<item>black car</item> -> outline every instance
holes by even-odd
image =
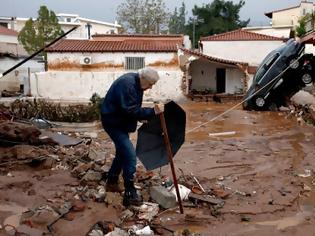
[[[291,39],[285,44],[268,54],[258,68],[255,75],[254,75],[252,84],[245,95],[244,99],[243,108],[247,110],[267,110],[285,105],[287,100],[302,88],[311,83],[314,82],[315,75],[314,71],[315,61],[313,54],[304,54],[305,45],[298,42],[293,39]]]

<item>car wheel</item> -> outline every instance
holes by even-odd
[[[290,68],[295,69],[297,69],[299,66],[299,61],[296,59],[294,58],[290,60],[289,64]]]
[[[312,77],[309,73],[304,73],[306,74],[303,74],[301,78],[303,83],[307,85],[308,84],[312,83],[313,82],[313,78]]]
[[[260,97],[259,97],[257,98],[256,98],[255,102],[257,106],[257,107],[262,108],[265,104],[265,99]]]

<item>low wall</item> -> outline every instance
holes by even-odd
[[[31,95],[35,97],[39,97],[56,100],[70,100],[85,101],[90,99],[93,93],[97,93],[102,96],[105,95],[113,81],[126,72],[67,72],[63,71],[61,72],[41,72],[32,74],[30,84]],[[165,100],[169,99],[178,100],[185,98],[181,90],[182,72],[178,70],[174,71],[158,71],[161,78],[156,85],[155,84],[151,90],[145,92],[144,100],[148,101],[157,100]]]

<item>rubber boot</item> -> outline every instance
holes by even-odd
[[[125,182],[125,191],[123,200],[123,204],[126,208],[127,207],[131,205],[138,206],[142,205],[142,200],[140,196],[138,195],[133,181],[129,181]]]
[[[123,191],[123,190],[119,185],[118,181],[118,177],[108,177],[106,184],[106,192],[117,192],[122,193]]]

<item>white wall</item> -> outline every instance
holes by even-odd
[[[8,74],[0,79],[0,91],[4,90],[15,91],[19,91],[20,87],[20,84],[24,84],[26,78],[28,78],[28,68],[30,68],[31,73],[35,72],[44,71],[44,65],[43,63],[39,63],[35,60],[30,60],[25,63]],[[24,59],[14,59],[7,57],[0,57],[0,73],[2,73],[9,69],[23,60]]]
[[[231,60],[248,63],[253,66],[258,66],[268,53],[282,45],[284,43],[281,41],[203,41],[203,54],[215,57]]]
[[[226,71],[226,93],[228,94],[243,93],[244,84],[243,83],[245,76],[244,71],[243,73],[240,69],[234,68],[227,68]]]
[[[17,44],[18,42],[17,36],[4,35],[0,35],[0,42],[11,43]]]
[[[198,91],[202,91],[206,89],[210,89],[211,91],[216,92],[216,79],[215,81],[216,75],[216,66],[204,60],[196,60],[190,63],[190,74],[192,78],[192,82],[191,87],[192,91],[194,89]]]
[[[103,97],[114,80],[125,72],[72,72],[48,72],[34,73],[31,78],[31,92],[32,96],[41,97],[58,100],[70,100],[85,101],[90,99],[93,93],[98,93]],[[182,72],[178,70],[174,71],[158,71],[161,78],[153,88],[153,89],[145,93],[145,100],[165,100],[167,99],[178,100],[184,97],[180,89],[182,80]]]
[[[177,53],[131,53],[48,53],[48,60],[49,70],[67,70],[67,65],[71,70],[71,66],[75,67],[80,66],[80,62],[83,57],[90,56],[91,58],[92,64],[96,64],[101,63],[105,64],[103,68],[100,66],[101,71],[106,68],[106,64],[109,65],[115,65],[122,68],[125,62],[125,57],[145,57],[145,65],[150,67],[150,64],[159,63],[159,62],[164,63],[168,63],[175,59],[177,60]],[[111,67],[109,66],[106,69],[111,69]],[[173,65],[178,67],[178,64]]]
[[[212,63],[208,61],[202,60],[194,60],[190,65],[190,73],[192,80],[191,89],[194,89],[198,91],[211,90],[211,92],[216,93],[217,90],[216,85],[216,68],[222,68],[226,69],[226,82],[225,93],[229,94],[242,93],[244,85],[242,80],[245,78],[245,74],[241,70],[237,68],[230,68],[223,65]]]

